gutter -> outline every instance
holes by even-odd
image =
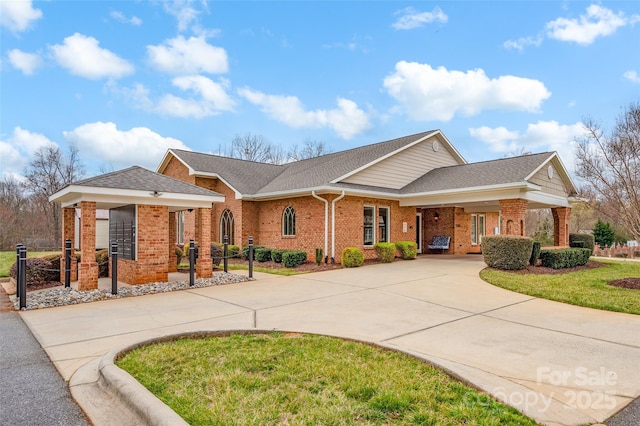
[[[332,231],[331,237],[332,235],[332,241],[331,260],[332,264],[335,264],[335,210],[335,206],[336,202],[344,198],[345,196],[345,191],[342,191],[340,196],[332,200],[332,209],[331,207],[332,213]]]
[[[315,190],[311,191],[311,195],[315,198],[325,203],[325,215],[324,226],[325,230],[324,235],[324,244],[325,264],[326,264],[328,260],[328,200],[325,199],[317,195],[316,194]]]

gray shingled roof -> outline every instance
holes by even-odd
[[[387,141],[338,152],[282,165],[273,165],[181,150],[172,150],[178,157],[192,168],[197,173],[216,173],[242,194],[259,194],[309,188],[326,185],[333,180],[361,167],[434,132],[428,131]]]
[[[151,192],[156,191],[163,193],[176,193],[193,195],[214,196],[222,196],[217,193],[146,169],[139,166],[133,166],[126,169],[101,175],[75,182],[71,185],[91,187],[98,187],[147,191]]]
[[[445,167],[434,169],[401,189],[402,194],[420,193],[433,191],[447,190],[522,182],[524,183],[527,176],[551,157],[555,153],[549,152],[468,164]]]

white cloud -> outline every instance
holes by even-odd
[[[437,5],[432,12],[420,12],[411,7],[409,7],[396,11],[394,15],[399,15],[399,17],[392,25],[393,28],[397,30],[408,30],[421,27],[434,22],[446,23],[448,21],[448,17]]]
[[[427,121],[431,120],[448,121],[458,112],[468,116],[475,115],[486,109],[519,110],[533,112],[539,111],[542,102],[552,95],[541,81],[509,75],[491,79],[480,69],[465,71],[450,71],[443,67],[435,69],[428,64],[401,61],[396,64],[395,72],[384,79],[384,86],[388,93],[399,102],[401,108],[413,119],[419,121]]]
[[[34,9],[31,0],[2,0],[0,3],[0,25],[5,27],[11,31],[16,33],[28,29],[31,25],[34,22],[42,17],[42,12],[38,9]]]
[[[163,2],[163,7],[166,13],[174,16],[177,20],[179,31],[184,31],[193,23],[197,23],[198,18],[201,13],[207,9],[207,4],[206,0],[199,1],[193,0],[169,0]],[[203,7],[201,9],[196,8],[199,3]]]
[[[100,47],[98,40],[92,37],[83,35],[78,32],[73,35],[65,38],[63,44],[59,45],[55,45],[51,47],[55,58],[59,65],[69,70],[72,74],[90,79],[113,78],[119,78],[134,72],[134,68],[130,63],[108,50]]]
[[[185,39],[181,34],[175,38],[166,40],[163,44],[155,46],[151,45],[147,45],[147,54],[152,65],[159,70],[165,72],[173,74],[194,74],[203,72],[208,73],[226,73],[228,70],[228,65],[227,54],[225,49],[207,44],[205,37],[192,37]]]
[[[327,110],[319,110],[307,111],[300,100],[294,96],[270,95],[247,88],[240,88],[237,93],[252,103],[261,107],[261,110],[272,118],[295,128],[314,128],[327,127],[332,129],[344,139],[349,139],[370,127],[369,117],[366,112],[358,108],[357,104],[349,99],[337,98],[338,108]]]
[[[122,12],[118,11],[113,11],[109,14],[113,19],[119,22],[136,26],[140,26],[142,24],[142,20],[135,16],[130,17],[132,18],[127,18]]]
[[[471,136],[485,143],[491,151],[505,154],[509,152],[517,152],[521,146],[530,152],[549,151],[556,151],[567,168],[572,172],[575,168],[575,139],[585,135],[585,130],[583,124],[579,122],[563,126],[556,121],[540,121],[533,124],[529,124],[525,132],[509,130],[504,127],[491,128],[485,126],[477,128],[470,128],[469,131]]]
[[[63,132],[64,137],[67,142],[75,144],[83,155],[89,155],[97,158],[109,164],[117,169],[138,165],[155,170],[168,148],[190,150],[183,142],[174,138],[162,136],[145,127],[138,127],[125,131],[117,129],[116,123],[108,122],[95,122],[85,124],[70,131]]]
[[[18,49],[14,49],[8,52],[8,57],[9,61],[13,67],[20,70],[23,74],[28,75],[32,75],[38,68],[42,66],[43,62],[39,55],[30,53],[24,52]]]
[[[541,35],[534,37],[523,37],[516,40],[509,40],[504,42],[503,45],[506,49],[515,49],[522,52],[525,46],[540,46],[542,42],[543,38]]]
[[[634,70],[628,70],[630,71],[626,71],[623,75],[623,77],[636,84],[640,84],[640,77],[636,71]]]
[[[626,18],[622,12],[616,13],[600,5],[592,4],[586,10],[586,14],[581,15],[579,19],[575,19],[559,18],[546,24],[547,35],[549,38],[586,45],[593,43],[596,38],[602,36],[607,36],[613,34],[617,29],[635,21],[639,18],[637,15],[630,20]]]
[[[0,141],[0,174],[5,175],[11,175],[20,178],[24,169],[28,164],[31,158],[40,148],[48,145],[57,146],[57,144],[40,133],[36,133],[23,129],[19,126],[14,128],[12,135],[5,141]]]

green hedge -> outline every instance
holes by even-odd
[[[264,262],[271,261],[271,253],[273,251],[269,248],[259,248],[254,251],[254,256],[256,261],[260,262]]]
[[[305,251],[299,250],[285,250],[282,254],[282,262],[285,267],[291,268],[299,266],[307,260],[307,255]]]
[[[249,252],[249,246],[243,246],[242,251],[242,259],[244,260],[248,260]],[[256,250],[263,248],[264,248],[264,246],[256,245],[253,246],[254,252],[254,259],[255,261],[255,256]]]
[[[581,234],[571,233],[569,236],[569,246],[572,248],[587,248],[591,250],[592,254],[595,246],[595,240],[593,234]]]
[[[342,253],[341,262],[343,266],[347,268],[363,266],[362,265],[364,262],[364,256],[361,250],[355,247],[346,247]]]
[[[322,263],[323,259],[323,249],[321,248],[316,248],[315,251],[315,262],[318,266]]]
[[[489,266],[497,269],[506,270],[516,270],[525,269],[529,263],[533,248],[533,243],[532,239],[525,237],[497,235],[498,236],[485,236],[482,241],[482,251],[485,263]]]
[[[536,266],[537,262],[539,258],[541,247],[541,243],[538,241],[533,241],[533,245],[529,263],[532,266]]]
[[[396,248],[400,252],[402,259],[408,260],[416,258],[417,254],[417,244],[412,241],[400,241],[395,243]]]
[[[562,269],[585,265],[588,261],[592,253],[590,249],[586,248],[566,248],[568,249],[546,250],[542,250],[540,253],[540,257],[542,266],[557,269]]]
[[[394,261],[395,255],[396,247],[395,249],[395,244],[388,242],[377,242],[374,246],[378,259],[383,263],[390,263]]]
[[[282,260],[283,254],[286,250],[282,249],[272,249],[271,252],[271,260],[277,263],[282,263],[283,259]]]

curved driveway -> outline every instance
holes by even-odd
[[[177,333],[208,330],[250,329],[299,331],[346,337],[375,343],[408,352],[433,363],[512,405],[541,422],[549,424],[580,424],[601,422],[640,395],[640,316],[600,311],[543,300],[497,288],[482,281],[477,274],[485,266],[480,256],[424,256],[417,260],[286,277],[261,274],[252,282],[49,309],[21,312],[22,316],[65,379],[69,379],[81,367],[114,349],[152,338]]]

